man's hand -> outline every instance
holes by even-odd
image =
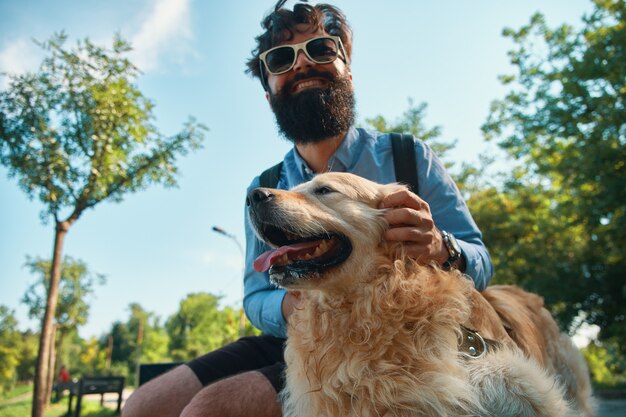
[[[387,208],[385,217],[390,227],[384,234],[384,238],[389,241],[403,241],[406,254],[422,264],[426,264],[433,260],[441,265],[448,259],[449,254],[443,242],[441,234],[434,224],[429,205],[417,195],[407,190],[403,190],[387,195],[381,203],[380,208]]]

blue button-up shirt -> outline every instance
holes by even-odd
[[[469,211],[458,189],[439,158],[435,155],[429,146],[420,140],[416,140],[415,147],[419,196],[428,203],[436,226],[441,230],[446,230],[456,237],[466,261],[466,274],[473,279],[476,287],[481,290],[486,287],[493,273],[493,266],[488,252],[482,241],[482,236]],[[254,271],[253,262],[258,256],[271,248],[256,237],[250,225],[247,209],[245,214],[246,246],[246,267],[244,279],[244,306],[247,316],[253,324],[264,332],[279,337],[286,337],[286,323],[282,313],[282,301],[286,292],[270,283],[268,272],[261,273]],[[389,183],[396,182],[391,143],[389,135],[352,127],[331,159],[330,170],[338,172],[350,172],[379,183]],[[285,155],[279,182],[276,188],[289,189],[301,183],[311,180],[315,174],[294,148]],[[260,186],[260,180],[257,176],[249,186],[248,191]]]

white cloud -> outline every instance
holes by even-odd
[[[9,42],[5,42],[0,50],[0,72],[4,72],[10,74],[18,74],[36,70],[42,56],[42,50],[38,47],[30,40],[21,38]],[[8,78],[3,76],[0,79],[0,88],[6,88],[8,85]]]
[[[144,72],[158,67],[161,57],[166,56],[180,60],[186,54],[192,53],[191,42],[193,38],[190,15],[190,0],[156,0],[152,9],[143,23],[139,32],[132,37],[131,42],[133,48],[132,61]]]

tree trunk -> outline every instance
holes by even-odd
[[[112,356],[113,346],[113,337],[112,335],[108,335],[108,342],[106,354],[105,370],[106,370],[108,374],[110,372]]]
[[[56,323],[53,323],[52,328],[52,339],[50,343],[49,365],[48,372],[48,376],[46,386],[45,406],[47,406],[50,402],[52,390],[55,381],[56,371],[57,340],[56,339],[57,328]]]
[[[62,250],[65,237],[70,227],[71,223],[67,221],[56,221],[55,236],[53,254],[46,308],[42,324],[34,384],[32,408],[32,417],[43,417],[46,405],[48,374],[50,371],[49,367],[51,343],[53,343],[53,322],[57,305],[61,272],[62,256]]]

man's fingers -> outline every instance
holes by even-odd
[[[387,221],[390,225],[414,225],[418,224],[420,219],[419,215],[415,209],[405,208],[400,208],[396,209],[391,209],[385,213],[385,217]]]
[[[407,227],[417,228],[419,233],[426,233],[434,227],[434,223],[430,215],[413,209],[405,208],[400,208],[396,209],[392,209],[385,213],[385,218],[392,229],[394,228],[406,226]]]
[[[402,190],[390,194],[385,197],[384,198],[381,203],[381,207],[388,208],[398,207],[402,206],[412,208],[417,210],[422,209],[428,208],[428,204],[423,200],[413,193],[407,190]]]

